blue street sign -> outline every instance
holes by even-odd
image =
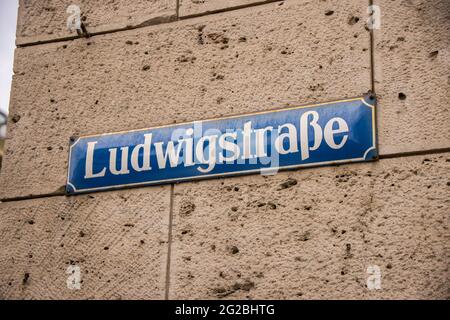
[[[71,141],[68,170],[67,193],[72,194],[138,186],[174,183],[183,181],[252,173],[274,174],[279,170],[351,162],[374,161],[378,156],[377,152],[375,118],[375,96],[366,96],[357,98],[327,103],[206,120],[131,131],[75,138]]]

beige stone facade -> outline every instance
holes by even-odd
[[[373,30],[367,27],[369,0],[306,1],[218,0],[79,1],[90,38],[80,37],[66,30],[67,6],[74,2],[24,0],[20,2],[9,125],[0,182],[0,298],[5,299],[445,299],[450,298],[450,74],[450,2],[443,0],[376,0],[372,3],[381,9],[381,26]],[[69,136],[100,134],[359,96],[372,89],[378,95],[377,118],[380,158],[377,162],[295,170],[268,177],[254,175],[107,192],[71,197],[65,197]],[[79,267],[82,281],[79,291],[67,287],[68,267]],[[368,288],[369,269],[374,266],[380,269],[381,288]]]

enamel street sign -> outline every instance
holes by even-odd
[[[138,186],[172,183],[190,180],[254,173],[273,174],[282,169],[290,169],[340,163],[369,161],[377,159],[377,150],[375,120],[375,98],[371,96],[357,98],[321,104],[283,109],[180,124],[170,125],[132,131],[82,137],[71,139],[68,170],[67,193],[72,194]]]

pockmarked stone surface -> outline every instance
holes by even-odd
[[[268,177],[257,176],[177,184],[174,191],[174,214],[170,295],[170,299],[347,299],[445,299],[449,297],[450,225],[450,153],[384,160],[374,163],[318,168],[280,174]]]
[[[164,299],[167,250],[170,195],[170,186],[147,189],[137,189],[74,197],[66,197],[62,196],[6,203],[0,203],[0,299]]]
[[[78,5],[81,10],[82,17],[85,17],[84,23],[90,33],[111,31],[113,30],[139,26],[174,20],[176,19],[176,0],[140,0],[136,1],[114,0],[83,0],[75,2],[71,0],[20,0],[17,31],[17,45],[42,41],[58,39],[70,36],[75,36],[76,32],[70,32],[67,28],[67,20],[73,13],[67,13],[67,8],[71,5]]]
[[[334,1],[314,3],[288,0],[282,5],[275,3],[173,23],[71,41],[21,48],[17,49],[5,156],[0,177],[0,199],[60,192],[66,183],[69,137],[137,129],[167,124],[204,119],[318,102],[324,102],[359,96],[370,89],[370,47],[369,34],[362,21],[349,23],[351,17],[363,17],[367,8],[366,1]]]
[[[226,0],[228,1],[220,0],[180,0],[179,5],[179,14],[181,18],[191,16],[210,13],[230,9],[235,9],[240,8],[251,5],[263,4],[276,1],[278,0]]]
[[[380,28],[374,30],[375,40],[375,86],[379,101],[379,118],[378,125],[380,132],[380,153],[384,154],[450,147],[450,110],[449,106],[450,92],[450,2],[446,0],[430,1],[419,1],[415,0],[401,1],[379,0],[373,2],[381,8],[381,15]]]

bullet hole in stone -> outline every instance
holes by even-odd
[[[50,146],[48,146],[47,149],[49,151],[53,150],[54,149]]]
[[[18,123],[20,121],[21,117],[21,116],[17,114],[13,116],[11,120],[12,120],[13,123]]]
[[[266,205],[266,203],[264,202],[260,202],[262,203],[258,203],[257,206],[258,207],[262,207]]]
[[[306,206],[303,208],[307,211],[310,211],[312,208],[312,206]]]
[[[127,45],[131,45],[134,43],[132,41],[128,40],[125,42]]]
[[[448,183],[447,181],[447,186],[450,186],[450,180]]]
[[[187,200],[182,203],[179,210],[180,215],[185,216],[189,215],[193,212],[194,212],[196,207],[194,203],[190,201]]]
[[[98,105],[99,101],[100,100],[96,100],[95,103],[95,105]]]
[[[190,62],[193,63],[195,62],[197,58],[195,57],[190,57],[183,55],[179,57],[174,61],[182,63]]]
[[[298,184],[297,180],[292,178],[288,178],[287,180],[280,184],[280,186],[279,190],[282,190],[290,188]]]
[[[214,244],[210,246],[211,248],[211,250],[215,251],[216,250],[216,246]]]
[[[320,91],[324,91],[324,89],[323,84],[319,84],[321,83],[315,85],[311,85],[307,88],[313,92]]]
[[[32,253],[31,255],[30,253],[28,256],[29,259],[32,259],[33,257]]]
[[[218,97],[216,100],[217,105],[218,104],[220,104],[226,99],[222,97]]]
[[[145,51],[144,54],[147,55],[150,53],[147,51]]]
[[[300,292],[296,294],[298,297],[302,297],[304,295],[302,294],[304,293]]]
[[[230,209],[234,212],[238,211],[238,207],[233,207]]]
[[[144,65],[142,68],[143,71],[148,71],[150,68],[150,66],[148,65]]]
[[[229,38],[223,35],[224,34],[216,33],[211,33],[206,36],[215,44],[223,44],[225,45],[229,43]]]
[[[277,5],[280,6],[284,5],[284,2],[281,2]]]
[[[238,290],[249,291],[255,287],[255,283],[249,280],[246,280],[242,283],[240,283],[236,282],[232,287],[232,289],[236,291]]]
[[[22,280],[22,284],[25,285],[29,282],[30,276],[30,274],[29,273],[25,273],[23,278]]]
[[[141,239],[140,242],[141,245],[145,244],[145,241]]]
[[[389,47],[389,50],[392,51],[398,48],[398,45],[393,45]]]
[[[391,263],[388,263],[386,266],[387,269],[392,269],[392,267],[393,267]]]
[[[106,246],[105,245],[104,250],[109,250],[109,248],[110,247]]]
[[[93,43],[89,42],[88,41],[87,46],[89,46]]]
[[[354,34],[354,38],[358,38],[358,34]]]
[[[360,18],[355,16],[353,16],[349,19],[348,24],[350,25],[354,25],[359,22]]]
[[[229,249],[229,250],[231,254],[235,254],[239,253],[239,250],[237,246],[231,246]]]
[[[405,100],[406,99],[406,95],[404,93],[400,92],[398,95],[398,98],[401,100]]]
[[[345,270],[341,270],[341,275],[345,275],[346,273],[346,271]]]
[[[27,224],[33,225],[35,223],[33,219],[32,221],[31,219],[27,221],[29,223]]]
[[[326,16],[330,16],[334,14],[334,11],[332,10],[327,10],[325,13]]]
[[[240,190],[239,187],[234,187],[234,191],[237,192]]]
[[[67,48],[67,45],[63,45],[62,48],[65,49]]]
[[[439,52],[438,50],[434,51],[429,54],[429,57],[433,59],[436,58]]]
[[[63,248],[64,246],[64,244],[61,244],[60,247]]]
[[[346,253],[349,254],[351,250],[351,244],[346,244]]]
[[[324,67],[321,65],[319,65],[319,69],[322,69]]]
[[[82,231],[79,232],[79,237],[84,237],[85,235],[86,234]]]
[[[52,103],[55,103],[55,100],[54,99],[50,99],[51,104]]]
[[[204,44],[203,33],[201,32],[199,32],[197,36],[197,42],[199,45],[203,45]]]
[[[345,234],[347,231],[346,230],[342,230],[341,233],[341,234]]]
[[[8,286],[12,286],[12,282],[10,282],[9,281]]]
[[[247,40],[247,38],[243,36],[244,37],[241,37],[237,40],[240,42],[246,42]]]

